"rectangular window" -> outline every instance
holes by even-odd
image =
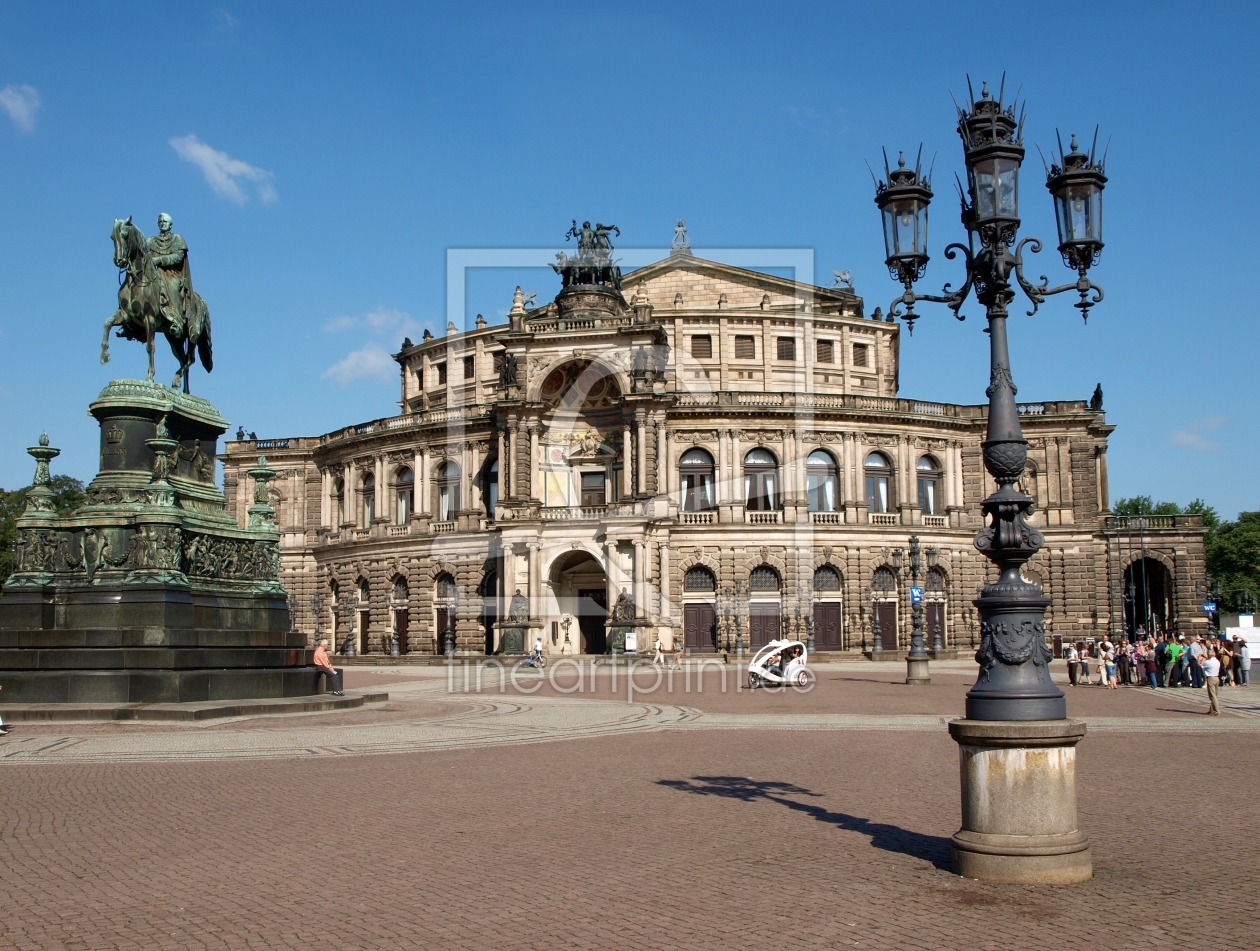
[[[496,377],[500,375],[504,361],[505,353],[504,351],[499,351],[492,354],[492,361],[493,371]]]
[[[796,358],[796,341],[794,337],[781,337],[777,337],[777,359],[781,361],[794,361]]]
[[[853,344],[853,359],[852,364],[856,367],[869,367],[869,346],[865,344]]]
[[[581,507],[586,508],[601,507],[605,506],[605,473],[595,472],[597,473],[581,473]]]
[[[750,335],[736,335],[734,338],[734,357],[737,359],[756,359],[755,338]]]
[[[692,335],[691,340],[690,354],[693,358],[700,359],[711,359],[713,355],[712,348],[712,337],[709,335]]]
[[[438,386],[446,385],[447,381],[447,368],[445,363],[440,363],[435,365],[436,375],[436,382]]]
[[[925,515],[934,515],[939,514],[937,510],[937,480],[933,478],[919,477],[918,482],[918,496],[921,513]]]
[[[818,339],[816,342],[816,362],[829,364],[834,363],[834,342],[830,340]]]
[[[463,359],[463,378],[466,380],[475,378],[475,356],[468,356]]]

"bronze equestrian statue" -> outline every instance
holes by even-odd
[[[109,362],[109,332],[118,326],[117,337],[145,342],[149,360],[147,381],[154,380],[154,340],[158,333],[164,333],[180,366],[170,387],[189,393],[189,373],[198,356],[207,373],[212,370],[210,315],[205,301],[192,288],[187,246],[182,237],[171,231],[172,218],[164,213],[158,217],[159,234],[147,240],[130,219],[116,219],[112,231],[115,264],[120,270],[118,309],[105,323],[101,354],[101,363]]]

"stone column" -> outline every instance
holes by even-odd
[[[1109,484],[1107,466],[1107,448],[1105,444],[1096,450],[1096,474],[1099,511],[1110,512],[1109,491]]]
[[[506,445],[506,433],[504,429],[497,429],[496,434],[498,444],[499,492],[501,498],[506,498],[510,493],[510,462]],[[511,591],[507,594],[510,598]]]
[[[669,599],[670,595],[670,559],[669,546],[667,542],[659,543],[659,583],[657,588],[658,596],[658,606],[657,617],[660,624],[671,624],[672,618]]]
[[[949,732],[959,745],[962,800],[962,827],[952,838],[953,871],[966,878],[1017,884],[1067,884],[1088,881],[1092,876],[1091,841],[1078,830],[1075,782],[1075,747],[1087,731],[1084,723],[1067,719],[1031,721],[986,721],[962,719],[950,722]]]
[[[422,447],[418,455],[418,479],[417,484],[419,495],[416,507],[417,511],[426,516],[431,515],[430,466],[430,452],[428,447]]]
[[[541,618],[544,605],[541,588],[540,575],[540,557],[541,543],[531,542],[528,546],[528,578],[530,601],[530,613],[532,620]]]
[[[482,496],[480,474],[482,462],[481,452],[476,442],[468,442],[467,451],[469,461],[468,476],[469,490],[467,508],[476,511],[482,511]]]
[[[321,498],[320,523],[322,527],[336,528],[332,524],[332,473],[326,469],[321,469]]]
[[[741,505],[745,502],[743,488],[742,458],[740,450],[739,430],[731,430],[729,434],[730,438],[730,450],[729,459],[731,471],[731,477],[732,493],[730,501]]]
[[[670,465],[669,461],[667,433],[665,421],[661,419],[656,423],[657,446],[656,487],[656,494],[668,498],[670,494]]]
[[[537,498],[539,464],[538,460],[539,454],[539,424],[535,422],[528,425],[529,443],[529,486],[525,497],[532,499]]]
[[[622,431],[622,476],[621,495],[623,499],[633,495],[633,476],[634,470],[633,459],[634,455],[633,444],[631,437],[631,429],[628,421],[623,420]]]
[[[388,468],[384,455],[378,455],[375,459],[374,471],[375,483],[375,493],[374,518],[380,518],[387,515],[388,511],[387,498],[388,494],[387,487],[387,476]]]
[[[635,611],[635,618],[641,619],[647,616],[646,606],[646,543],[642,541],[636,541],[634,545],[634,564],[633,568]]]
[[[642,412],[636,416],[636,438],[637,458],[636,471],[637,493],[641,495],[646,493],[646,475],[647,459],[646,436],[646,425]]]
[[[511,498],[516,498],[519,493],[519,481],[517,477],[519,423],[514,421],[510,425],[510,430],[508,436],[508,453],[510,461],[511,480],[508,484]]]
[[[728,481],[729,477],[728,466],[729,451],[728,444],[729,432],[721,429],[718,434],[718,451],[717,466],[715,474],[715,494],[717,504],[729,502],[729,490]]]
[[[353,461],[345,465],[344,486],[344,493],[343,520],[348,524],[352,525],[357,524],[357,468]]]

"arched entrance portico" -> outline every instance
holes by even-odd
[[[592,654],[604,654],[607,648],[606,621],[608,610],[606,573],[598,560],[588,552],[579,549],[563,554],[553,562],[548,576],[553,603],[552,618],[557,619],[567,613],[577,619],[577,631],[569,631],[571,646],[570,651],[565,651],[562,632],[554,650]]]
[[[1124,608],[1125,629],[1131,640],[1138,626],[1143,627],[1148,634],[1161,633],[1172,629],[1175,619],[1172,612],[1173,604],[1173,592],[1171,574],[1166,566],[1155,558],[1136,558],[1124,571],[1122,596]]]

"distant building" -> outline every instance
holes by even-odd
[[[508,323],[409,344],[398,354],[402,413],[312,437],[228,442],[224,457],[227,497],[242,524],[253,483],[243,475],[262,452],[277,471],[272,502],[282,534],[282,576],[300,630],[354,643],[360,653],[386,651],[396,630],[402,651],[441,652],[449,629],[461,654],[501,651],[503,624],[516,591],[530,630],[551,652],[602,653],[608,648],[607,610],[621,597],[644,642],[681,636],[692,653],[727,649],[738,631],[754,647],[779,634],[806,638],[811,624],[817,650],[883,649],[905,651],[910,637],[909,567],[896,553],[916,534],[925,552],[922,574],[927,644],[939,629],[945,647],[969,648],[979,636],[972,600],[993,570],[971,543],[982,522],[980,502],[994,487],[980,460],[987,408],[898,399],[899,325],[864,317],[863,302],[847,287],[821,288],[696,258],[684,248],[610,286],[575,284],[545,306],[527,311],[519,293]],[[1053,599],[1046,616],[1049,637],[1076,640],[1134,627],[1136,618],[1183,630],[1204,626],[1194,583],[1203,577],[1203,531],[1195,515],[1121,521],[1109,517],[1106,454],[1111,425],[1083,399],[1020,405],[1031,460],[1022,488],[1037,500],[1032,521],[1047,541],[1025,572]]]

